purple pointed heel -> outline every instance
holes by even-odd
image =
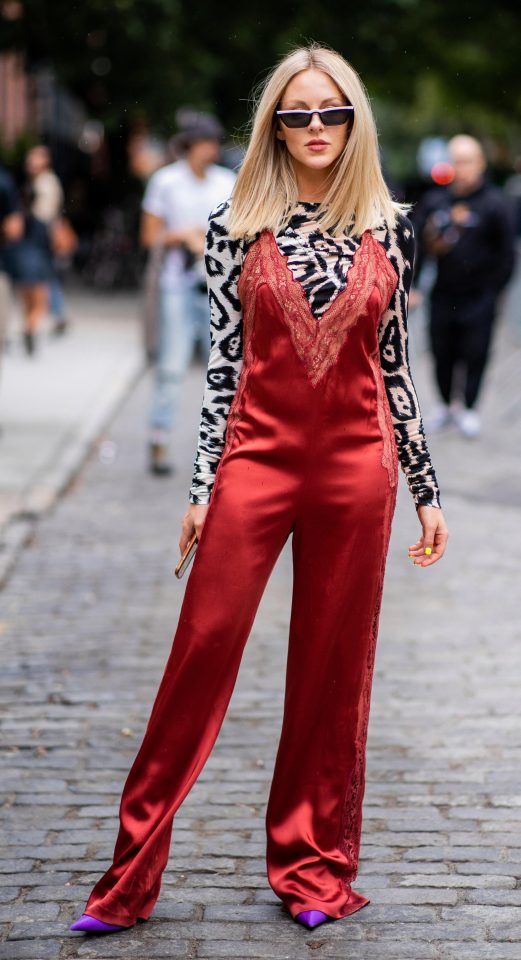
[[[328,915],[318,910],[307,910],[299,913],[295,916],[295,920],[311,929],[331,919]]]
[[[77,930],[92,933],[111,933],[120,931],[127,928],[123,926],[106,923],[95,918],[87,914],[82,914],[82,916],[73,923],[69,929],[75,931]]]

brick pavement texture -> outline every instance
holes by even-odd
[[[142,381],[99,442],[72,488],[40,524],[33,542],[21,555],[2,596],[3,801],[0,917],[3,927],[0,958],[32,960],[194,958],[352,958],[358,960],[521,960],[521,832],[519,694],[518,539],[521,497],[511,475],[520,442],[519,343],[505,327],[489,378],[483,440],[471,443],[451,434],[431,440],[451,533],[450,550],[444,562],[427,571],[412,567],[406,549],[419,532],[415,513],[402,481],[389,558],[372,702],[359,888],[372,899],[369,907],[350,918],[309,931],[293,923],[273,895],[265,877],[264,813],[281,720],[291,575],[290,551],[283,552],[264,597],[249,641],[228,714],[213,753],[175,820],[171,858],[153,918],[118,936],[97,938],[67,932],[112,854],[120,790],[139,744],[170,646],[184,587],[172,575],[192,464],[203,374],[199,367],[191,370],[177,434],[177,473],[169,480],[150,478],[145,471],[144,419],[150,383]],[[416,379],[425,408],[431,400],[427,363],[414,341]],[[501,417],[509,409],[509,433],[501,432]]]

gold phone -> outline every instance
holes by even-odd
[[[196,534],[194,533],[188,543],[182,555],[175,568],[175,576],[179,579],[182,577],[194,556],[198,541]]]

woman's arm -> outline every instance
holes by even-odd
[[[399,214],[397,228],[385,230],[384,247],[398,277],[398,282],[388,307],[382,316],[379,329],[380,359],[395,435],[400,463],[416,505],[440,506],[438,484],[428,449],[418,400],[411,373],[408,352],[408,329],[407,325],[408,301],[414,262],[414,234],[411,222],[406,216]]]
[[[217,468],[224,446],[227,420],[231,404],[235,394],[243,362],[242,314],[237,285],[242,267],[243,253],[243,244],[228,237],[226,226],[229,200],[216,207],[210,215],[205,245],[205,259],[210,311],[210,329],[211,345],[206,382],[203,397],[198,440],[189,500],[193,504],[205,504],[209,502]]]
[[[417,542],[409,547],[409,557],[415,565],[425,567],[437,562],[443,555],[448,541],[448,531],[440,506],[438,484],[427,446],[419,404],[411,373],[408,352],[408,330],[407,326],[408,300],[414,264],[414,231],[409,219],[400,213],[396,228],[386,231],[382,240],[387,254],[398,276],[398,282],[388,307],[381,318],[379,336],[381,365],[393,423],[400,463],[415,502],[423,533]]]
[[[203,397],[197,448],[187,510],[183,518],[179,543],[180,554],[183,553],[194,531],[199,539],[203,528],[217,469],[224,447],[228,416],[238,383],[243,361],[242,312],[237,287],[243,260],[243,244],[228,237],[226,222],[230,202],[225,200],[210,213],[205,242],[205,260],[210,312],[210,349],[206,381]]]

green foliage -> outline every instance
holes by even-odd
[[[485,0],[464,0],[457,5],[437,0],[366,0],[365,4],[303,1],[285,3],[263,0],[262,5],[229,0],[223,4],[201,0],[72,0],[25,0],[25,18],[4,25],[2,46],[25,48],[30,64],[50,60],[59,78],[85,102],[90,115],[102,119],[109,131],[118,132],[141,119],[163,134],[172,133],[176,108],[187,103],[217,112],[232,133],[243,130],[249,115],[248,102],[252,87],[290,47],[315,40],[331,45],[349,58],[362,77],[373,102],[391,166],[401,171],[423,134],[451,134],[460,130],[498,137],[514,149],[521,136],[521,90],[518,79],[520,13],[516,1],[498,0],[493,10]]]

